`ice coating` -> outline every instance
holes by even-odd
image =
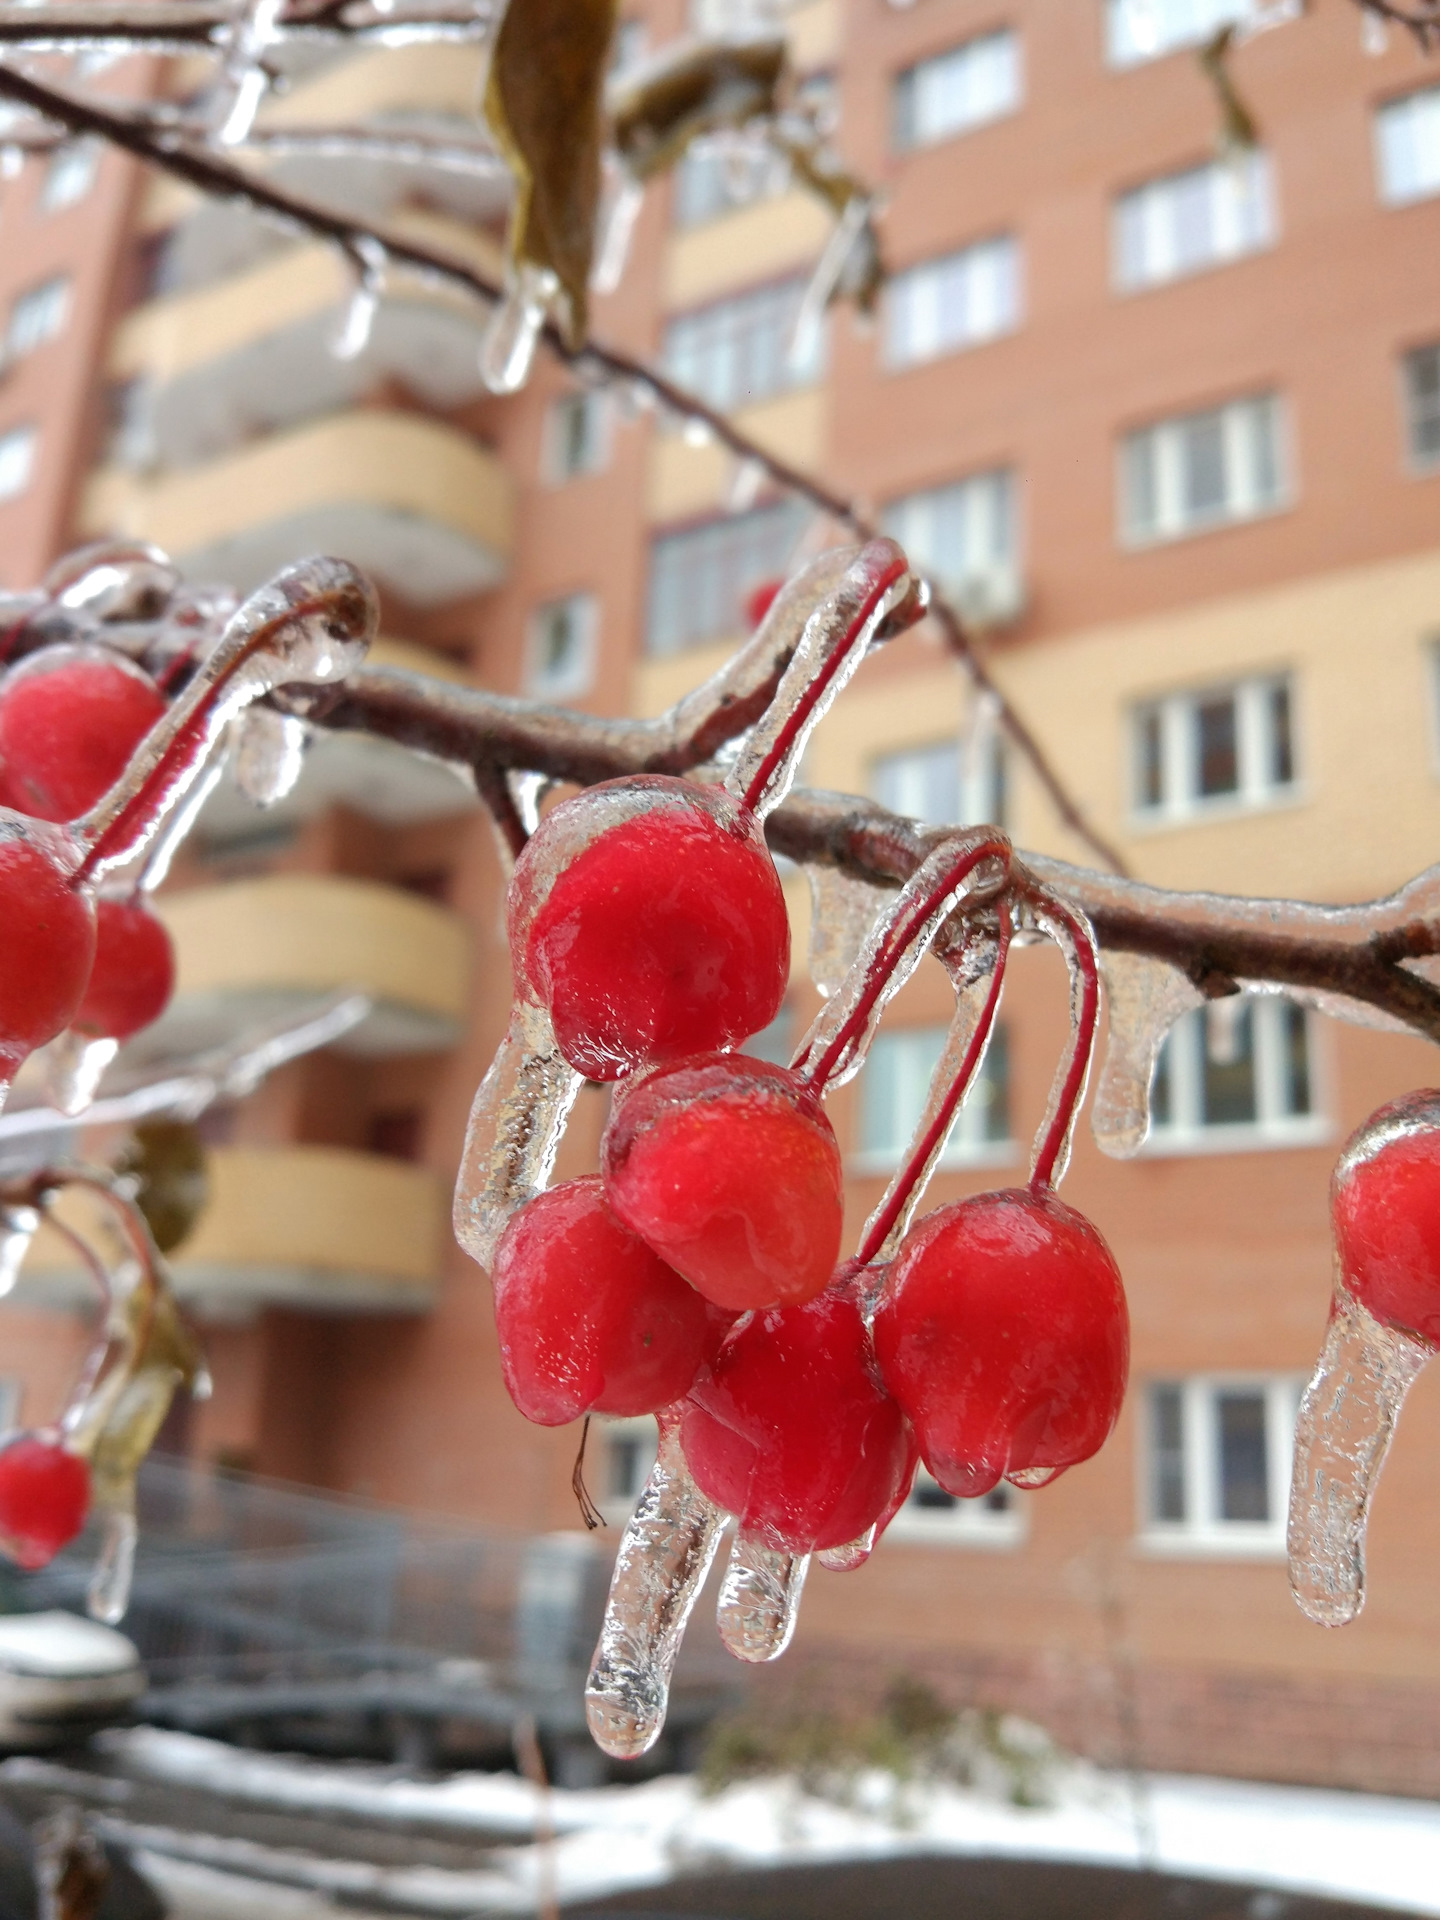
[[[329,344],[333,358],[344,361],[358,358],[369,345],[385,284],[387,257],[385,249],[373,236],[364,235],[354,238],[353,251],[358,268],[357,282],[339,328]]]
[[[598,294],[612,294],[619,285],[624,272],[636,223],[643,199],[643,185],[622,163],[617,162],[610,182],[607,201],[601,216],[601,237],[591,277],[591,288]]]
[[[232,761],[233,775],[238,788],[256,807],[269,808],[293,791],[302,771],[309,730],[301,718],[258,703],[245,711],[234,724],[238,736]]]
[[[1092,1107],[1091,1124],[1098,1145],[1109,1157],[1128,1158],[1137,1153],[1148,1135],[1150,1120],[1150,1090],[1157,1059],[1170,1028],[1182,1014],[1204,1004],[1204,997],[1178,968],[1149,956],[1114,950],[1102,953],[1101,966],[1108,1009],[1107,1040]]]
[[[877,1523],[855,1540],[838,1547],[821,1550],[815,1556],[821,1566],[829,1571],[844,1572],[856,1570],[868,1560],[877,1543],[879,1528]]]
[[[1056,1071],[1045,1115],[1032,1152],[1031,1182],[1058,1185],[1067,1170],[1076,1121],[1084,1099],[1093,1054],[1099,1003],[1099,959],[1093,932],[1080,909],[1035,893],[1023,902],[1023,923],[1053,939],[1065,957],[1069,978],[1071,1039]]]
[[[511,1213],[546,1186],[570,1109],[583,1081],[560,1055],[548,1013],[530,1001],[516,1000],[507,1033],[473,1100],[454,1196],[453,1223],[458,1243],[487,1271]]]
[[[742,1529],[734,1539],[717,1606],[717,1624],[722,1641],[733,1657],[748,1663],[766,1663],[779,1657],[791,1643],[797,1622],[800,1603],[811,1555],[794,1554],[766,1543],[763,1539]]]
[[[829,999],[844,981],[885,909],[895,901],[896,889],[876,884],[829,865],[809,864],[805,869],[811,897],[808,968],[813,983],[822,997]]]
[[[653,1745],[664,1726],[671,1678],[686,1625],[714,1559],[726,1518],[700,1491],[691,1477],[680,1448],[674,1410],[661,1415],[658,1456],[620,1542],[600,1636],[586,1685],[586,1715],[591,1734],[603,1751],[617,1759],[637,1758]]]
[[[12,1292],[41,1219],[40,1211],[32,1205],[11,1204],[0,1208],[0,1299]]]
[[[1299,1406],[1287,1534],[1290,1585],[1300,1609],[1317,1624],[1339,1627],[1358,1616],[1365,1598],[1365,1538],[1371,1504],[1407,1392],[1436,1349],[1413,1335],[1385,1327],[1338,1282],[1320,1360]]]
[[[70,1116],[79,1115],[93,1103],[102,1077],[119,1051],[120,1040],[111,1037],[93,1038],[72,1027],[51,1043],[46,1061],[49,1098],[56,1110]]]
[[[136,621],[157,615],[181,583],[180,571],[162,549],[147,542],[108,540],[90,544],[61,557],[42,578],[42,591],[46,597],[66,609],[85,612],[92,619],[103,622]]]
[[[522,261],[508,272],[503,297],[492,313],[480,346],[479,372],[487,388],[498,395],[518,392],[528,379],[547,309],[559,290],[557,274],[530,261]]]
[[[826,309],[839,288],[852,254],[864,231],[871,212],[871,202],[863,195],[855,195],[848,201],[817,262],[805,289],[797,312],[788,353],[792,368],[801,369],[811,364],[819,343],[819,336]]]

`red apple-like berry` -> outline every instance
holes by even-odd
[[[1382,1324],[1440,1346],[1440,1092],[1425,1089],[1382,1107],[1351,1137],[1337,1164],[1331,1190],[1332,1217],[1340,1269],[1349,1292]]]
[[[902,1412],[874,1375],[860,1304],[843,1282],[804,1304],[755,1315],[739,1325],[691,1392],[682,1422],[681,1442],[690,1471],[705,1495],[771,1544],[796,1554],[847,1545],[895,1509],[914,1475],[915,1442]]]
[[[817,1098],[796,1075],[778,1065],[741,1055],[722,1054],[681,1061],[626,1084],[617,1095],[600,1151],[607,1198],[615,1215],[710,1300],[735,1312],[799,1303],[823,1291],[835,1268],[843,1225],[842,1165],[838,1144]]]
[[[914,1424],[925,1464],[942,1487],[961,1498],[982,1495],[1007,1476],[1033,1486],[1094,1455],[1113,1429],[1125,1391],[1129,1352],[1128,1313],[1119,1271],[1100,1233],[1084,1218],[1045,1189],[995,1191],[936,1209],[908,1234],[890,1270],[872,1328],[882,1379]]]
[[[16,1564],[30,1571],[46,1566],[64,1546],[79,1534],[86,1518],[90,1495],[90,1476],[85,1461],[65,1448],[57,1433],[20,1433],[0,1448],[0,1546]]]
[[[88,1038],[127,1039],[160,1016],[168,1003],[174,985],[175,963],[173,946],[165,926],[143,900],[99,900],[96,909],[96,950],[90,981],[71,1025]]]
[[[716,1338],[702,1298],[610,1214],[598,1176],[586,1176],[541,1193],[511,1217],[499,1244],[493,1274],[502,1369],[511,1398],[527,1418],[541,1425],[562,1425],[590,1412],[637,1416],[667,1406],[685,1394]]]
[[[68,644],[40,650],[11,669],[0,683],[0,801],[27,815],[56,822],[71,821],[85,813],[116,783],[140,742],[165,712],[166,702],[146,673],[121,656],[101,647]]]
[[[661,776],[645,776],[594,787],[547,814],[518,860],[508,899],[511,961],[521,989],[550,1010],[560,1051],[577,1071],[602,1082],[679,1055],[721,1049],[758,1033],[779,1011],[789,976],[789,931],[782,889],[756,817],[720,791]]]
[[[25,1058],[70,1025],[90,979],[96,939],[94,908],[87,894],[70,886],[60,865],[36,836],[53,831],[9,816],[10,832],[0,813],[0,922],[6,933],[0,944],[0,1086],[9,1081]]]

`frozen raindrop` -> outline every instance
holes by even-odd
[[[663,1728],[674,1665],[693,1606],[709,1572],[723,1532],[725,1515],[700,1492],[690,1475],[679,1444],[678,1419],[668,1414],[660,1416],[660,1444],[656,1462],[625,1531],[618,1551],[603,1624],[586,1687],[586,1715],[592,1736],[603,1751],[617,1758],[634,1758],[651,1748]]]
[[[1181,1015],[1206,1003],[1187,976],[1169,963],[1139,954],[1112,950],[1102,953],[1101,963],[1108,1009],[1107,1044],[1097,1084],[1091,1124],[1100,1149],[1113,1158],[1128,1158],[1137,1153],[1147,1137],[1150,1123],[1150,1090],[1156,1062],[1168,1032]]]
[[[343,361],[357,359],[369,345],[384,288],[387,253],[382,244],[372,236],[362,235],[355,239],[352,250],[358,265],[357,283],[339,327],[330,342],[330,351],[335,358]]]
[[[108,1625],[115,1625],[124,1617],[130,1596],[137,1540],[137,1522],[132,1508],[109,1508],[103,1515],[100,1553],[87,1590],[87,1610],[92,1617]]]
[[[479,371],[487,389],[500,395],[519,391],[526,384],[550,301],[558,290],[558,278],[552,271],[524,261],[508,278],[504,296],[491,314],[480,348]]]
[[[734,513],[745,513],[753,506],[765,477],[765,467],[760,461],[753,459],[742,459],[735,464],[727,500],[728,509]]]
[[[781,1656],[792,1640],[811,1556],[772,1546],[741,1529],[733,1543],[717,1606],[717,1623],[722,1641],[732,1656],[748,1663],[766,1663]]]
[[[1408,1389],[1436,1350],[1412,1334],[1386,1328],[1336,1280],[1332,1311],[1318,1367],[1302,1398],[1297,1423],[1287,1538],[1290,1583],[1297,1602],[1309,1618],[1327,1627],[1345,1624],[1361,1612],[1365,1590],[1365,1538],[1370,1506]]]
[[[22,1266],[41,1219],[38,1209],[23,1205],[10,1205],[0,1209],[0,1299],[14,1290]]]
[[[309,730],[300,718],[260,704],[247,709],[237,722],[238,739],[232,763],[233,777],[241,793],[257,807],[266,808],[276,804],[294,789],[302,771]]]
[[[841,1572],[856,1570],[868,1561],[877,1543],[879,1525],[872,1525],[866,1532],[855,1540],[833,1548],[822,1550],[815,1556],[821,1566],[828,1571]]]

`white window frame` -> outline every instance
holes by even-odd
[[[1215,270],[1273,247],[1277,236],[1273,165],[1267,153],[1257,150],[1228,159],[1211,161],[1147,180],[1117,196],[1112,206],[1112,280],[1117,291],[1130,296]],[[1201,180],[1210,203],[1212,250],[1202,258],[1182,263],[1173,244],[1180,195]],[[1128,227],[1137,222],[1144,226],[1147,255],[1161,255],[1160,263],[1136,274],[1127,259],[1126,238]]]
[[[885,292],[883,364],[890,372],[900,372],[981,347],[1018,331],[1024,315],[1023,256],[1019,237],[1012,232],[988,235],[892,274]],[[964,281],[967,310],[977,291],[983,290],[989,309],[980,309],[964,331],[944,334],[942,297],[946,278],[957,274]]]
[[[603,471],[609,461],[611,409],[608,395],[601,390],[578,388],[556,398],[546,410],[542,466],[543,476],[549,484],[558,486]],[[567,416],[582,410],[587,418],[586,432],[590,440],[590,456],[582,465],[572,466],[567,461]]]
[[[904,1161],[915,1125],[923,1112],[929,1084],[947,1028],[939,1023],[882,1028],[872,1043],[861,1080],[856,1122],[861,1143],[849,1157],[851,1171],[858,1176],[893,1173]],[[906,1137],[870,1149],[863,1145],[867,1091],[876,1081],[868,1077],[872,1064],[889,1050],[907,1047],[911,1046],[911,1087],[918,1096]],[[983,1132],[984,1101],[979,1096],[987,1082],[982,1078],[972,1085],[966,1100],[956,1114],[936,1165],[938,1171],[1011,1165],[1019,1156],[1019,1143],[1011,1132],[1003,1139],[988,1139]],[[1007,1106],[1010,1095],[1008,1029],[997,1026],[1007,1070]],[[922,1073],[916,1070],[921,1056],[933,1049],[934,1056]],[[993,1040],[985,1055],[987,1068],[997,1056]]]
[[[668,318],[663,345],[662,362],[681,386],[700,395],[719,411],[733,412],[764,404],[817,383],[824,375],[827,343],[825,326],[810,331],[803,360],[793,353],[794,332],[806,291],[805,277],[789,277],[737,291]],[[755,358],[756,340],[765,342],[769,378],[753,388],[741,378]]]
[[[999,1512],[987,1504],[989,1496],[961,1500],[949,1508],[916,1506],[913,1492],[895,1515],[881,1540],[908,1545],[920,1544],[991,1551],[1013,1551],[1025,1545],[1029,1531],[1028,1497],[1002,1480],[995,1492],[1004,1494],[1005,1506]],[[917,1470],[915,1489],[937,1486],[923,1465]]]
[[[1296,676],[1280,671],[1195,689],[1187,689],[1135,703],[1130,718],[1130,824],[1135,831],[1163,829],[1298,804],[1305,798],[1299,763]],[[1202,706],[1227,698],[1235,700],[1238,786],[1234,793],[1199,794],[1195,714]],[[1268,733],[1273,694],[1283,686],[1288,692],[1291,774],[1289,781],[1274,780],[1269,771],[1275,745]],[[1159,719],[1162,796],[1158,804],[1147,803],[1144,793],[1144,740],[1147,723],[1153,715]]]
[[[1440,195],[1440,85],[1430,85],[1379,104],[1372,119],[1378,197],[1383,205],[1394,207],[1413,205]],[[1394,179],[1398,141],[1422,139],[1434,144],[1429,169],[1417,184]],[[1420,124],[1414,128],[1406,124],[1412,121]]]
[[[1136,1545],[1152,1556],[1266,1558],[1283,1557],[1293,1462],[1293,1436],[1305,1375],[1241,1372],[1156,1375],[1146,1380],[1140,1395],[1140,1444],[1137,1450],[1139,1524]],[[1266,1404],[1267,1493],[1270,1517],[1262,1522],[1221,1519],[1216,1402],[1224,1392],[1261,1390]],[[1179,1388],[1186,1518],[1182,1521],[1160,1520],[1153,1515],[1154,1424],[1152,1395],[1155,1388]]]
[[[33,425],[16,425],[0,433],[0,503],[19,498],[27,491],[33,479],[39,432]],[[6,469],[13,458],[14,474]]]
[[[892,131],[895,151],[909,155],[987,126],[1018,111],[1024,100],[1024,82],[1021,37],[1013,27],[1000,27],[912,63],[895,76]],[[916,130],[926,89],[937,95],[949,89],[967,95],[984,67],[993,63],[993,70],[985,80],[999,82],[992,96],[972,104],[966,101],[953,119],[933,112],[934,130]],[[907,124],[902,128],[900,100],[907,89],[912,96]]]
[[[991,596],[998,606],[1020,598],[1020,489],[1014,468],[1001,466],[966,474],[954,480],[916,490],[888,501],[883,514],[883,529],[903,547],[914,562],[956,598]],[[942,552],[945,520],[959,521],[961,552]]]
[[[1265,518],[1291,505],[1293,464],[1287,408],[1281,394],[1272,391],[1239,397],[1210,407],[1173,415],[1124,432],[1117,446],[1118,527],[1121,547],[1141,552]],[[1189,514],[1183,502],[1185,433],[1217,418],[1221,421],[1228,497],[1218,510]],[[1130,460],[1141,439],[1149,439],[1155,471],[1157,500],[1153,525],[1141,529],[1130,519]],[[1273,495],[1263,495],[1256,486],[1257,474],[1247,468],[1246,441],[1262,409],[1269,412],[1275,482]]]
[[[1002,827],[1008,774],[1003,736],[994,728],[980,728],[958,737],[891,747],[875,755],[870,762],[869,789],[880,804],[925,826],[994,824]],[[896,790],[905,784],[907,762],[917,770],[922,761],[939,763],[943,756],[954,766],[955,806],[939,818],[937,810],[904,804],[917,796]]]
[[[72,282],[69,274],[55,274],[18,294],[11,306],[5,337],[5,356],[10,359],[17,359],[37,350],[62,332],[67,324],[71,302]]]
[[[531,616],[527,647],[527,689],[532,696],[544,698],[574,697],[589,692],[593,686],[598,650],[600,612],[598,599],[593,593],[582,590],[568,595],[559,596],[535,608]],[[578,630],[574,656],[570,664],[559,670],[547,669],[543,661],[547,621],[566,609]]]
[[[657,1422],[653,1416],[623,1417],[602,1415],[596,1417],[592,1427],[592,1447],[598,1439],[589,1473],[591,1496],[609,1526],[623,1526],[633,1512],[658,1452],[659,1439]],[[614,1490],[611,1478],[611,1446],[616,1440],[640,1442],[643,1465],[632,1497]],[[603,1454],[603,1469],[597,1457]]]
[[[1141,65],[1209,39],[1223,25],[1247,21],[1259,12],[1261,0],[1106,0],[1106,53],[1108,65],[1119,68]]]
[[[1415,362],[1427,355],[1433,357],[1437,363],[1437,375],[1440,375],[1440,341],[1408,349],[1400,357],[1400,385],[1406,461],[1410,471],[1417,476],[1432,476],[1440,466],[1440,444],[1434,453],[1426,454],[1417,450],[1415,429],[1417,413],[1410,369]],[[1436,420],[1440,423],[1440,397],[1436,399]]]
[[[1167,1035],[1171,1120],[1158,1124],[1153,1119],[1141,1152],[1155,1158],[1279,1150],[1322,1144],[1331,1137],[1328,1061],[1320,1022],[1313,1010],[1300,1007],[1305,1029],[1310,1111],[1301,1115],[1287,1112],[1283,1103],[1284,1067],[1281,1009],[1294,1004],[1281,995],[1256,993],[1227,997],[1181,1015]],[[1242,1005],[1250,1008],[1255,1062],[1256,1119],[1208,1125],[1202,1118],[1204,1047],[1210,1043],[1206,1023],[1235,1017]]]

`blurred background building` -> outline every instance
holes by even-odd
[[[1358,15],[1338,4],[1247,44],[1235,65],[1261,144],[1216,158],[1217,107],[1194,48],[1247,0],[805,0],[785,15],[797,71],[856,172],[884,188],[888,284],[872,329],[837,313],[812,354],[790,352],[794,317],[829,221],[776,167],[699,150],[646,200],[622,290],[599,303],[598,330],[655,358],[789,460],[863,499],[984,629],[993,669],[1090,815],[1140,877],[1168,886],[1346,901],[1385,892],[1433,860],[1440,796],[1440,83],[1407,40],[1361,51]],[[396,273],[363,349],[339,353],[353,283],[337,254],[75,142],[0,185],[0,570],[26,586],[68,545],[106,531],[153,538],[196,573],[250,588],[286,560],[324,548],[365,565],[384,596],[382,660],[602,712],[656,713],[710,672],[742,638],[749,594],[834,535],[802,507],[617,393],[581,390],[544,359],[519,397],[490,397],[475,372],[482,314]],[[1440,1792],[1440,1521],[1430,1480],[1440,1447],[1440,1379],[1421,1380],[1378,1504],[1367,1613],[1339,1635],[1306,1624],[1286,1591],[1282,1540],[1291,1426],[1330,1298],[1325,1188],[1338,1145],[1372,1106],[1435,1075],[1420,1042],[1339,1025],[1271,996],[1218,1000],[1181,1018],[1161,1058],[1150,1141],[1133,1163],[1105,1160],[1082,1130],[1066,1197],[1096,1219],[1120,1258],[1134,1314],[1134,1387],[1113,1443],[1049,1490],[958,1503],[924,1480],[864,1571],[813,1577],[795,1649],[760,1685],[872,1688],[903,1667],[955,1699],[1020,1706],[1065,1739],[1111,1760],[1423,1793]],[[340,1047],[290,1066],[245,1104],[208,1118],[215,1198],[176,1269],[207,1340],[217,1392],[168,1434],[171,1451],[442,1514],[537,1529],[572,1528],[575,1433],[528,1428],[503,1395],[485,1280],[450,1242],[447,1204],[471,1094],[506,1023],[509,985],[492,830],[457,772],[359,739],[317,740],[296,794],[266,815],[221,790],[163,900],[181,957],[178,1000],[149,1047],[188,1047],[332,987],[364,988],[375,1011]],[[416,46],[296,67],[262,122],[276,178],[499,271],[503,184],[426,166],[327,160],[313,131],[368,124],[438,134],[473,123],[478,54]],[[807,783],[863,792],[927,821],[999,819],[1025,848],[1088,859],[925,628],[868,663],[809,751]],[[982,1092],[956,1126],[934,1199],[1020,1180],[1066,1026],[1059,962],[1021,952]],[[896,1004],[863,1076],[833,1101],[858,1226],[903,1150],[945,1027],[948,986],[923,970]],[[3,1318],[10,1418],[53,1409],[83,1337],[59,1251],[40,1246]],[[605,1427],[590,1476],[612,1522],[638,1490],[654,1440],[643,1421]],[[633,61],[718,12],[659,0],[626,10],[616,58]],[[766,1048],[785,1053],[812,1012],[799,884],[794,995]],[[183,97],[197,78],[185,65],[127,61],[105,84]],[[560,1172],[591,1168],[607,1095],[583,1092]]]

